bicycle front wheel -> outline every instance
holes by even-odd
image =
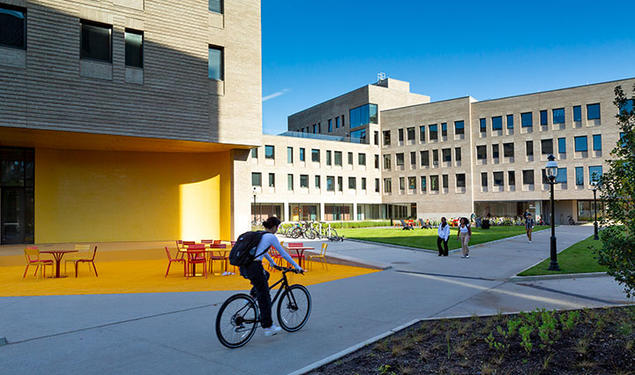
[[[314,229],[308,229],[304,234],[305,238],[310,239],[315,239],[317,235],[317,231]]]
[[[289,235],[290,237],[295,239],[299,238],[302,234],[302,228],[296,227],[291,231]]]
[[[297,284],[291,286],[283,292],[277,307],[277,316],[279,324],[285,331],[294,332],[302,328],[307,322],[311,312],[311,297],[309,292],[304,286]]]
[[[257,306],[253,298],[245,294],[237,294],[232,296],[223,303],[217,315],[215,328],[217,337],[223,346],[230,348],[238,348],[244,346],[253,336],[255,332],[259,318]]]

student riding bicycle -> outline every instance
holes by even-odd
[[[287,262],[293,266],[296,272],[301,273],[304,271],[283,248],[275,235],[281,222],[277,217],[269,217],[263,224],[266,232],[261,238],[255,252],[256,256],[252,262],[244,266],[240,266],[240,274],[244,277],[250,280],[253,287],[249,293],[256,298],[258,302],[261,318],[261,326],[263,327],[265,336],[273,336],[283,329],[273,323],[271,311],[271,298],[268,285],[269,273],[263,268],[262,259],[264,256],[274,268],[279,268],[268,252],[272,246]]]

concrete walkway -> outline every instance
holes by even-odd
[[[414,319],[531,310],[539,307],[560,309],[616,305],[635,302],[626,299],[620,287],[609,277],[510,282],[509,277],[549,256],[549,231],[535,233],[535,241],[530,245],[521,237],[474,247],[470,259],[461,259],[457,253],[442,258],[428,252],[347,241],[329,244],[329,253],[374,264],[391,265],[390,269],[382,272],[316,285],[309,288],[313,298],[313,310],[309,323],[296,334],[283,333],[274,337],[264,337],[260,330],[245,348],[230,351],[219,344],[212,330],[217,308],[232,292],[216,292],[31,297],[0,298],[0,337],[5,336],[10,344],[0,347],[0,374],[63,374],[70,373],[93,374],[114,373],[157,374],[189,373],[194,374],[287,374]],[[558,245],[561,250],[593,233],[591,227],[579,226],[571,227],[558,227]]]

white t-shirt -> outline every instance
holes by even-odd
[[[469,233],[469,225],[464,225],[466,226],[459,226],[460,233]]]

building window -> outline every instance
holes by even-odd
[[[414,152],[410,152],[410,164],[412,168],[416,168],[416,152],[412,151]]]
[[[26,49],[26,9],[1,4],[0,7],[0,46],[13,48]]]
[[[252,172],[252,186],[258,186],[258,187],[262,186],[262,176],[260,172]]]
[[[442,133],[442,137],[447,137],[447,123],[442,123],[441,125]]]
[[[377,177],[375,180],[375,192],[379,193],[380,191],[380,181]]]
[[[514,118],[513,114],[508,114],[506,117],[506,123],[507,129],[513,129],[514,127]]]
[[[287,163],[293,163],[293,148],[291,147],[287,147]]]
[[[429,125],[429,129],[430,135],[429,134],[430,140],[437,140],[438,138],[438,126],[435,124],[431,124],[433,125]]]
[[[344,115],[339,116],[341,117],[341,126],[344,127],[345,127],[345,119]]]
[[[514,157],[514,143],[504,143],[503,145],[504,157]]]
[[[573,121],[576,122],[580,122],[581,120],[581,106],[574,106],[573,109]]]
[[[584,168],[582,167],[575,167],[575,173],[576,185],[580,186],[584,185]]]
[[[387,130],[383,131],[383,145],[386,146],[390,145],[391,143],[391,141],[390,130]]]
[[[588,151],[588,149],[587,136],[577,136],[579,137],[574,137],[574,141],[575,149],[576,152],[583,152]]]
[[[438,150],[434,150],[432,151],[433,159],[432,157],[434,166],[438,165],[439,158],[438,155]]]
[[[456,135],[460,135],[464,134],[464,121],[455,121],[455,133]]]
[[[479,160],[483,160],[487,159],[487,155],[486,146],[484,145],[480,146],[477,146],[477,159]]]
[[[521,126],[524,127],[532,127],[533,125],[533,119],[532,112],[528,112],[524,113],[521,113]]]
[[[367,129],[363,128],[364,129],[354,130],[356,131],[351,131],[350,135],[351,141],[353,141],[357,143],[361,143],[365,144],[367,143],[366,138],[367,133]]]
[[[448,149],[442,149],[442,158],[443,162],[451,162],[451,148],[446,148]]]
[[[405,178],[403,177],[399,177],[399,190],[401,191],[405,190]]]
[[[396,156],[396,165],[399,167],[403,167],[404,165],[404,153],[397,153]]]
[[[342,152],[340,151],[335,151],[334,154],[334,164],[337,166],[342,166],[343,161],[342,158]]]
[[[590,120],[600,119],[600,106],[599,102],[594,104],[588,104],[587,107],[587,119]]]
[[[374,145],[379,145],[379,131],[374,131],[373,135],[374,137]]]
[[[541,153],[544,155],[548,155],[553,154],[553,139],[544,139],[542,140],[541,141]]]
[[[258,148],[254,148],[252,149],[251,150],[251,157],[255,159],[259,158],[258,157]]]
[[[309,186],[308,179],[308,175],[300,175],[300,187],[303,188],[308,188]]]
[[[548,125],[548,114],[547,110],[541,110],[539,114],[540,116],[540,125]]]
[[[416,190],[416,177],[408,177],[408,189],[411,190]]]
[[[332,165],[332,152],[329,150],[327,150],[326,153],[326,165],[328,166]]]
[[[265,145],[265,159],[274,159],[275,157],[275,147],[272,145]]]
[[[209,9],[210,11],[222,14],[223,12],[223,6],[224,1],[222,0],[209,0]]]
[[[391,156],[389,155],[384,155],[384,170],[391,170]]]
[[[288,189],[289,191],[293,191],[294,189],[294,185],[293,176],[294,178],[293,174],[288,174]]]
[[[492,157],[495,159],[499,159],[499,145],[497,144],[493,144],[492,147]]]
[[[620,115],[628,115],[633,112],[634,103],[633,99],[627,99],[626,102],[620,105],[619,110]]]
[[[555,181],[557,183],[567,183],[567,168],[558,168],[557,171],[557,173]]]
[[[303,162],[305,161],[305,148],[300,148],[299,151],[299,160]]]
[[[269,173],[268,176],[268,186],[271,187],[275,187],[275,174],[273,173]]]
[[[593,150],[596,151],[602,151],[602,141],[601,134],[594,134],[592,140],[593,138]]]
[[[385,178],[384,181],[384,193],[391,193],[391,179],[389,178]]]
[[[448,189],[449,187],[449,176],[447,174],[443,174],[445,175],[442,175],[442,185],[444,189]]]
[[[81,39],[80,58],[85,59],[89,59],[108,62],[112,62],[112,26],[85,20],[81,20]]]
[[[415,139],[415,129],[414,127],[411,127],[407,128],[407,140],[410,141],[414,141]]]
[[[493,172],[493,182],[494,186],[504,187],[504,173],[502,172]]]
[[[315,134],[317,133],[317,124],[313,124],[312,127],[312,133]]]
[[[336,129],[340,128],[340,118],[339,116],[335,118],[335,121]]]
[[[564,108],[559,108],[557,109],[553,109],[552,112],[552,118],[553,124],[564,124],[565,122],[565,112]]]
[[[534,170],[523,170],[522,174],[523,176],[523,184],[526,185],[533,185],[534,183]]]
[[[497,117],[492,117],[491,122],[492,120],[492,130],[502,130],[502,116],[495,116]]]
[[[421,176],[420,179],[420,183],[421,191],[424,192],[427,190],[427,181],[426,176]]]
[[[602,166],[589,166],[589,172],[590,182],[597,181],[602,177]]]
[[[456,147],[455,150],[455,161],[457,161],[457,162],[462,160],[461,155],[461,149],[460,147]]]
[[[435,191],[438,192],[439,190],[439,178],[436,174],[435,176],[430,176],[430,181],[431,191]]]
[[[352,152],[348,152],[347,155],[348,163],[349,165],[353,165],[353,154]]]
[[[315,188],[318,189],[322,188],[321,187],[321,176],[317,175],[316,175],[314,179]]]
[[[528,156],[529,157],[534,155],[533,145],[533,141],[526,141],[526,156]]]
[[[465,188],[466,186],[466,178],[465,174],[456,174],[456,187],[459,188]]]
[[[335,191],[335,177],[333,176],[327,176],[326,180],[327,186],[327,191]]]
[[[348,188],[351,189],[356,189],[356,178],[354,177],[349,177],[348,180]]]
[[[374,165],[375,169],[379,169],[380,168],[379,163],[379,155],[375,154],[374,157]]]
[[[328,132],[332,132],[333,130],[332,123],[332,119],[329,119],[328,122]]]
[[[320,162],[320,150],[318,149],[313,149],[312,148],[311,153],[312,162]]]
[[[481,175],[481,186],[485,188],[488,186],[488,177],[486,172],[482,172]]]
[[[420,142],[424,142],[426,141],[426,137],[425,126],[421,126],[419,127],[420,133],[419,131],[420,137]]]
[[[367,188],[366,183],[366,179],[367,178],[363,177],[361,179],[361,190],[366,190]]]
[[[508,171],[508,177],[509,185],[511,186],[515,186],[515,171]]]
[[[480,131],[481,133],[485,133],[486,131],[486,119],[484,118],[480,118]]]
[[[224,49],[221,47],[209,45],[208,68],[208,78],[220,81],[224,80]]]
[[[563,138],[558,138],[558,152],[561,154],[565,154],[566,152],[566,138],[562,137]]]
[[[143,68],[143,32],[129,29],[125,29],[125,65],[138,68]]]
[[[429,151],[420,151],[420,156],[421,162],[420,160],[421,166],[429,166]]]
[[[399,142],[403,142],[404,140],[404,132],[402,128],[400,129],[398,129],[398,140]]]
[[[349,111],[350,127],[353,128],[364,125],[371,124],[378,124],[378,108],[376,104],[367,104],[362,106],[354,108]],[[343,117],[342,122],[343,124]]]

